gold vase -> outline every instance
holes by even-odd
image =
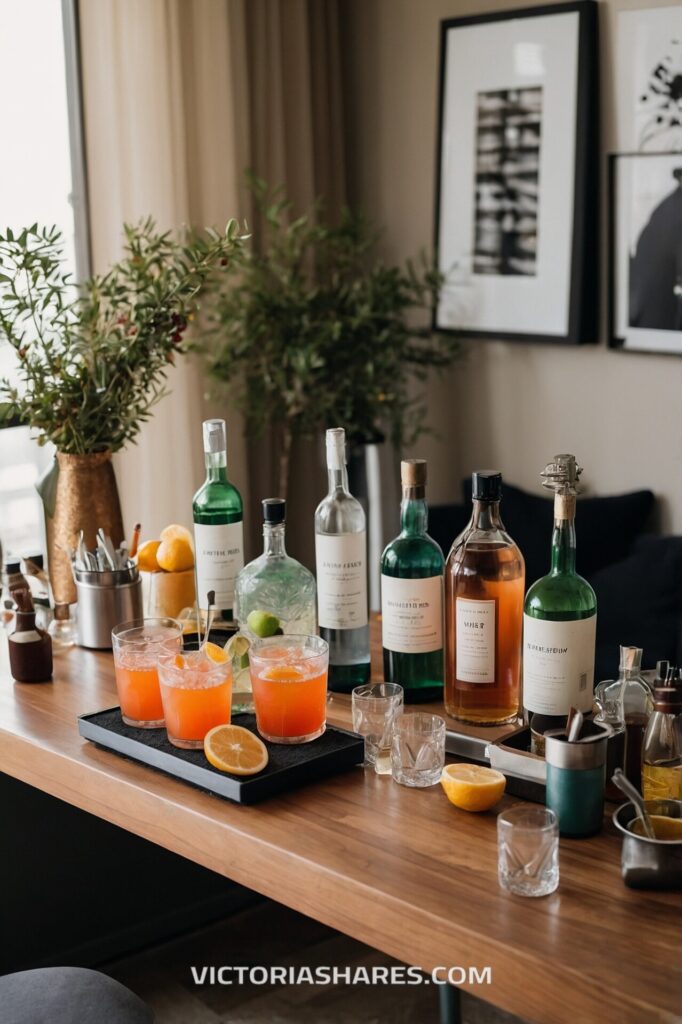
[[[76,590],[69,559],[65,551],[75,549],[82,529],[86,546],[91,551],[97,547],[97,531],[100,526],[110,537],[116,547],[122,542],[124,535],[120,503],[110,451],[81,455],[57,454],[59,472],[57,480],[53,514],[46,514],[46,523],[49,575],[56,604],[70,604],[76,602]]]

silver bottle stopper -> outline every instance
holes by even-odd
[[[583,471],[582,467],[578,466],[575,456],[571,454],[554,455],[553,459],[541,473],[542,486],[557,493],[570,494],[577,494],[580,475]]]
[[[554,511],[555,519],[564,520],[572,520],[575,515],[576,498],[580,476],[583,471],[582,467],[578,466],[575,456],[571,454],[561,454],[555,456],[541,473],[542,486],[555,492]]]

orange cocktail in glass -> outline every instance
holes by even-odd
[[[146,618],[123,623],[113,628],[112,637],[116,682],[123,720],[129,725],[144,728],[159,728],[164,726],[164,719],[157,668],[158,653],[163,649],[180,650],[182,645],[182,628],[179,622],[170,618]]]
[[[205,649],[181,653],[164,653],[160,656],[158,668],[165,721],[169,741],[176,746],[187,749],[202,749],[204,739],[209,730],[218,725],[231,723],[232,676],[231,660],[228,656],[224,661],[217,662],[209,657]]]
[[[265,739],[274,743],[304,743],[319,737],[325,731],[326,713],[328,660],[328,644],[319,637],[292,635],[273,637],[255,642],[249,650],[250,670],[258,732]]]

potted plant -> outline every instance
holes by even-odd
[[[424,396],[413,393],[412,381],[423,381],[431,368],[449,367],[460,349],[453,337],[431,331],[431,312],[443,278],[426,256],[398,267],[384,264],[374,256],[378,235],[372,224],[359,214],[344,210],[337,225],[328,223],[321,203],[297,217],[282,190],[270,190],[262,180],[250,178],[262,230],[240,264],[239,273],[228,279],[217,276],[212,281],[211,326],[203,347],[212,377],[228,386],[233,399],[243,412],[248,435],[257,436],[274,427],[279,439],[279,493],[286,497],[292,444],[295,437],[311,437],[330,426],[345,426],[351,447],[389,438],[399,447],[412,442],[427,429]]]
[[[150,218],[134,226],[125,226],[124,256],[111,269],[76,286],[64,266],[61,233],[55,228],[39,228],[37,223],[15,235],[10,228],[0,235],[0,336],[14,348],[18,367],[18,381],[0,380],[0,424],[25,424],[37,431],[38,444],[52,442],[56,449],[55,463],[41,489],[47,515],[48,556],[55,601],[62,605],[76,600],[67,550],[75,545],[78,531],[84,529],[86,543],[94,547],[97,526],[102,526],[117,544],[123,539],[121,512],[111,460],[112,454],[136,439],[143,422],[149,419],[157,402],[164,396],[167,370],[186,349],[185,330],[198,309],[198,294],[217,267],[227,265],[243,244],[236,221],[230,221],[222,235],[212,230],[178,241],[158,231]]]

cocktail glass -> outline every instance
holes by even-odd
[[[329,650],[326,641],[316,636],[286,635],[272,637],[255,642],[249,650],[251,680],[258,731],[264,739],[274,743],[292,744],[309,742],[324,734],[326,719],[327,684]]]
[[[205,649],[181,653],[164,650],[159,657],[158,664],[160,686],[168,740],[175,746],[186,749],[202,749],[206,734],[217,725],[229,724],[231,719],[232,671],[230,660],[218,663],[209,658]]]
[[[167,644],[175,652],[180,651],[182,644],[182,627],[177,620],[165,617],[151,617],[121,623],[112,630],[112,642],[116,682],[123,721],[129,725],[141,728],[159,728],[164,726],[164,716],[159,685],[157,662],[160,650]]]

